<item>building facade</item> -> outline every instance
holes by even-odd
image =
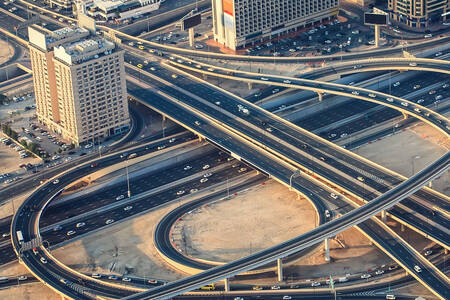
[[[425,28],[436,23],[445,21],[447,18],[441,15],[450,10],[450,1],[446,0],[389,0],[388,4],[391,21],[397,22],[413,28]]]
[[[86,13],[88,15],[104,21],[110,20],[114,20],[121,21],[133,18],[137,18],[147,13],[155,11],[159,9],[160,4],[165,1],[157,0],[90,0],[82,2],[86,9]]]
[[[111,41],[99,37],[89,30],[82,27],[67,27],[48,33],[43,32],[36,28],[29,26],[29,45],[36,102],[36,110],[38,121],[46,126],[51,130],[77,145],[87,143],[126,131],[129,126],[129,117],[123,56],[124,52]]]
[[[299,30],[299,29],[328,20],[338,14],[338,0],[212,0],[212,9],[214,33],[214,39],[227,47],[235,50],[268,39]]]

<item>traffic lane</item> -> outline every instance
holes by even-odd
[[[128,189],[127,183],[125,180],[111,187],[111,186],[89,194],[81,196],[71,200],[70,202],[50,207],[44,211],[40,223],[40,227],[45,227],[60,221],[103,206],[115,202],[117,197],[120,195],[126,196]],[[137,194],[180,179],[184,177],[197,172],[201,170],[204,165],[208,164],[213,167],[220,164],[217,158],[221,158],[221,163],[224,159],[216,151],[203,157],[202,159],[190,160],[178,163],[170,168],[161,171],[148,173],[137,178],[131,178],[129,182],[132,194]],[[184,170],[185,165],[189,165],[193,168],[189,170]]]
[[[191,189],[204,189],[210,186],[224,181],[246,173],[250,170],[249,167],[246,171],[238,172],[240,167],[233,168],[231,166],[221,171],[212,174],[205,183],[200,182],[201,176],[195,179],[185,183],[173,186],[156,194],[146,198],[128,203],[114,209],[81,219],[64,225],[64,229],[60,231],[54,232],[50,231],[41,235],[52,245],[54,245],[62,241],[71,239],[79,235],[105,226],[108,220],[113,220],[111,224],[117,221],[149,209],[174,200],[188,194]],[[68,230],[72,230],[76,232],[71,235],[67,235]],[[86,224],[78,228],[77,225],[82,222]],[[178,191],[184,191],[183,195],[178,195]],[[124,209],[131,206],[128,210]]]

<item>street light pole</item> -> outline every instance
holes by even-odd
[[[289,190],[292,191],[292,179],[300,176],[300,170],[296,169],[292,174],[290,177],[290,179]]]
[[[129,199],[131,196],[130,186],[129,179],[128,164],[128,158],[126,161],[126,171],[127,185],[128,189],[127,194]]]

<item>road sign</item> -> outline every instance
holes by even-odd
[[[386,14],[368,13],[364,13],[364,24],[367,25],[387,25],[388,19]]]
[[[194,27],[200,24],[201,24],[201,15],[202,14],[198,13],[197,14],[183,18],[181,21],[181,30],[184,31]]]

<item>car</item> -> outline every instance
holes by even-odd
[[[128,206],[124,207],[124,211],[128,211],[132,209],[134,207],[130,205],[131,206]]]
[[[131,278],[127,277],[123,277],[122,280],[122,281],[127,282],[131,282]]]
[[[62,226],[60,225],[56,225],[55,228],[54,226],[52,230],[54,231],[58,231],[62,230]]]
[[[196,44],[194,47],[197,49],[203,49],[204,47],[204,46],[200,44]]]
[[[321,283],[316,281],[315,281],[311,283],[311,287],[317,287],[321,285]]]
[[[73,230],[71,230],[67,232],[66,235],[69,236],[73,235],[77,232]]]
[[[364,177],[360,176],[358,176],[357,179],[358,180],[362,182],[366,181],[365,180]]]
[[[113,223],[115,221],[113,219],[109,219],[104,223],[108,225]]]
[[[239,297],[235,297],[234,300],[244,300],[244,298],[237,296]]]
[[[111,275],[107,277],[109,278],[108,279],[112,280],[116,280],[119,278],[115,275]]]
[[[284,295],[282,299],[285,300],[290,300],[293,298],[291,296],[287,295],[285,295],[285,297]]]
[[[208,181],[208,178],[203,178],[199,180],[201,181],[199,182],[204,183]]]
[[[285,79],[287,80],[283,80],[283,83],[290,84],[291,82],[292,81]]]
[[[84,148],[87,149],[94,147],[93,146],[93,144],[91,143],[89,143],[85,145]]]
[[[334,199],[338,199],[338,195],[334,194],[336,193],[332,193],[331,192],[330,197]]]
[[[47,264],[47,262],[46,258],[42,257],[40,259],[41,263],[46,264]]]
[[[157,149],[160,150],[164,149],[167,147],[164,145],[160,145],[162,146],[158,146]]]
[[[446,83],[442,85],[442,88],[448,88],[450,85]]]
[[[416,101],[418,102],[416,103],[420,104],[424,102],[426,100],[422,99],[420,99]]]
[[[200,126],[202,124],[198,121],[196,121],[194,122],[196,126]]]
[[[432,254],[434,252],[430,249],[425,251],[424,256],[428,256]]]
[[[153,284],[157,284],[158,282],[158,281],[154,279],[150,279],[149,281],[148,279],[148,283]]]
[[[176,74],[172,74],[171,77],[175,79],[179,76]]]
[[[176,141],[176,138],[171,138],[169,141],[169,143],[172,143]]]
[[[18,280],[21,281],[27,280],[27,276],[23,275],[22,275],[18,277]]]
[[[94,278],[101,278],[101,274],[96,273],[92,273],[91,277]]]
[[[276,285],[274,286],[273,287],[272,285],[271,290],[279,290],[280,288],[280,286]]]
[[[398,81],[394,83],[393,86],[396,87],[400,86],[401,83]]]
[[[238,171],[238,173],[241,173],[247,171],[247,168],[245,167],[241,167]]]
[[[80,222],[76,224],[77,229],[78,228],[82,227],[86,225],[85,222]]]
[[[367,279],[371,277],[371,275],[367,273],[366,274],[362,274],[361,277],[361,279]]]
[[[203,177],[206,178],[212,176],[213,174],[209,172],[209,173],[204,174]]]
[[[408,103],[406,102],[401,102],[401,105],[405,107],[408,107]]]
[[[152,71],[156,71],[156,68],[154,67],[150,67],[151,72]]]
[[[60,282],[66,285],[70,283],[67,279],[62,278],[61,277]]]
[[[435,100],[440,100],[444,97],[441,95],[437,95],[435,98]]]
[[[409,66],[415,67],[416,65],[417,67],[417,63],[412,62],[408,64],[410,65]]]
[[[391,265],[391,267],[390,265],[388,269],[390,270],[390,271],[398,269],[399,266],[397,265]]]
[[[343,133],[339,136],[342,138],[346,137],[349,135],[347,133]]]
[[[210,165],[209,164],[205,164],[202,168],[204,170],[205,170],[210,168]]]
[[[186,171],[191,169],[193,168],[189,165],[186,165],[183,169]]]
[[[322,156],[320,156],[319,159],[323,161],[326,161],[326,158]]]
[[[183,190],[181,190],[176,193],[178,196],[185,194],[184,193],[186,192]]]
[[[251,289],[256,290],[262,290],[263,288],[259,286],[253,286],[253,288]]]
[[[59,179],[57,179],[53,181],[53,184],[58,184],[59,183]]]
[[[129,155],[128,154],[126,151],[124,154],[123,152],[120,156],[120,158],[125,158]]]
[[[424,38],[431,38],[432,36],[432,34],[426,34],[425,33]]]
[[[394,294],[387,294],[386,297],[387,300],[395,300],[396,298]]]
[[[418,108],[414,108],[414,111],[418,112],[416,113],[421,113],[421,110]]]
[[[416,266],[415,264],[414,269],[417,273],[421,273],[422,271],[421,267],[417,265]]]
[[[260,79],[264,81],[268,81],[269,79],[265,77],[261,77]]]
[[[368,96],[372,98],[376,98],[376,95],[373,93],[369,93]]]
[[[124,195],[120,195],[116,197],[116,201],[118,201],[123,199],[126,197]]]
[[[331,214],[329,210],[325,210],[324,213],[326,218],[330,218],[331,216]]]
[[[413,89],[419,89],[421,86],[419,84],[415,84],[417,85],[414,85]]]
[[[6,233],[2,234],[2,237],[5,238],[10,236],[10,233]]]
[[[266,131],[271,132],[273,131],[271,127],[267,127],[266,130]]]
[[[143,65],[141,64],[137,64],[137,67],[141,69],[143,68]]]
[[[429,93],[429,95],[432,95],[436,93],[436,91],[434,90],[430,90]]]
[[[276,88],[272,90],[272,94],[278,93],[280,90],[277,88]]]
[[[376,275],[380,275],[384,274],[385,271],[380,269],[375,272]]]
[[[357,91],[352,91],[352,94],[355,95],[359,95],[359,92]]]
[[[194,188],[190,190],[190,193],[193,193],[198,192],[198,189]]]

